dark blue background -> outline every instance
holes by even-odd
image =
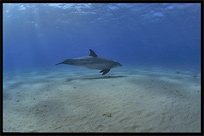
[[[153,67],[154,66],[172,68],[196,69],[200,71],[201,55],[201,10],[200,4],[192,3],[169,3],[152,3],[142,4],[138,3],[134,4],[116,4],[102,4],[98,3],[92,4],[42,4],[13,4],[3,3],[3,67],[4,71],[22,70],[31,68],[54,67],[56,63],[60,62],[68,58],[85,56],[89,54],[89,48],[93,49],[99,56],[107,57],[120,62],[124,67],[128,65]]]

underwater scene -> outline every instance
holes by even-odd
[[[201,132],[201,3],[3,3],[3,100],[3,132],[62,132],[66,133],[73,132],[132,132],[136,133],[153,132]]]

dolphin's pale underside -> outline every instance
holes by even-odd
[[[82,58],[67,59],[64,61],[60,63],[59,63],[55,65],[64,64],[73,65],[77,66],[81,66],[92,69],[97,69],[102,71],[99,72],[103,74],[102,75],[108,74],[107,73],[111,70],[109,69],[117,67],[122,66],[119,62],[114,61],[110,59],[105,58],[97,56],[95,52],[89,48],[90,52],[89,56],[81,57]]]

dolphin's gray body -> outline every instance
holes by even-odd
[[[101,70],[100,73],[103,72],[102,75],[106,74],[111,70],[109,69],[117,67],[122,66],[119,62],[114,61],[110,59],[105,58],[97,56],[95,52],[93,50],[89,49],[90,51],[90,55],[88,56],[82,57],[80,58],[68,59],[60,63],[56,64],[57,65],[62,64],[66,64],[78,66],[81,66],[92,69],[96,69]]]

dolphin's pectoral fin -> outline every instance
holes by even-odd
[[[110,69],[104,69],[99,72],[102,73],[102,75],[104,75],[107,74],[110,71]],[[103,72],[103,73],[102,73]]]
[[[98,73],[101,73],[105,70],[102,70]]]

